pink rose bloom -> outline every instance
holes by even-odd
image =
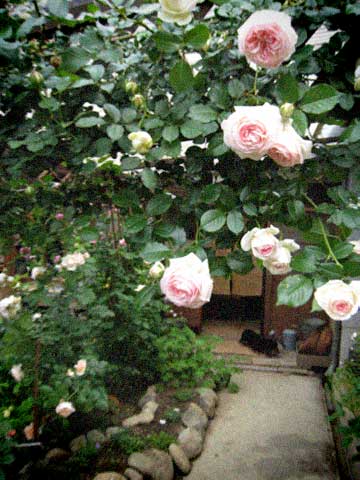
[[[118,242],[120,247],[126,247],[127,245],[127,243],[125,239],[123,238],[118,241],[120,242]]]
[[[348,320],[357,312],[360,305],[360,281],[352,281],[349,285],[340,280],[329,280],[327,283],[316,289],[314,296],[317,303],[328,315],[328,316],[334,320]]]
[[[64,219],[64,214],[60,212],[55,215],[56,220],[60,221]]]
[[[264,266],[271,274],[276,275],[282,275],[290,272],[291,270],[290,264],[291,260],[291,254],[289,250],[284,247],[279,247],[276,252],[274,256],[269,259],[263,261]]]
[[[254,256],[262,260],[267,260],[275,255],[279,246],[279,240],[274,236],[279,233],[279,229],[271,225],[269,228],[265,228],[261,229],[256,227],[251,230],[244,235],[241,240],[241,248],[245,251],[251,251]]]
[[[86,359],[80,359],[74,366],[75,371],[77,376],[81,376],[84,375],[85,371],[86,371],[87,363]]]
[[[298,135],[290,123],[286,122],[273,139],[273,142],[267,153],[280,167],[291,167],[297,164],[303,164],[305,159],[311,158],[314,156],[311,152],[313,142],[305,140]]]
[[[260,67],[269,68],[275,68],[281,65],[285,61],[294,53],[297,40],[297,35],[291,24],[291,17],[285,13],[271,10],[261,10],[252,14],[244,24],[238,29],[238,45],[241,54],[245,55],[248,61],[253,62]]]
[[[224,143],[238,155],[242,159],[247,158],[258,161],[264,156],[272,145],[275,136],[277,131],[282,129],[282,118],[278,107],[266,103],[261,106],[245,106],[235,107],[235,112],[222,122],[221,126],[224,133]]]
[[[210,301],[213,287],[213,282],[210,276],[208,264],[208,260],[202,262],[193,252],[184,257],[171,259],[169,267],[165,269],[163,276],[160,282],[160,287],[167,300],[180,307],[192,308],[194,309],[199,308],[206,303]]]
[[[56,255],[53,260],[54,263],[56,264],[60,262],[62,257],[60,255]]]

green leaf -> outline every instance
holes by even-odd
[[[152,37],[152,38],[155,42],[157,49],[164,52],[168,53],[172,53],[177,51],[181,42],[181,38],[176,35],[166,32],[156,32]]]
[[[208,232],[215,232],[221,229],[224,225],[226,221],[225,213],[220,210],[216,209],[214,210],[210,210],[204,213],[201,218],[200,223],[202,229]]]
[[[337,259],[342,259],[348,257],[353,251],[354,246],[348,242],[338,242],[337,244],[332,246],[332,249],[334,254]]]
[[[191,67],[188,63],[182,60],[182,61],[177,62],[171,70],[169,78],[170,84],[174,90],[178,93],[180,93],[187,90],[193,86],[194,79]]]
[[[118,123],[119,122],[121,118],[121,114],[119,109],[115,106],[111,104],[107,103],[103,105],[103,107],[105,111],[115,123]]]
[[[360,139],[360,121],[356,121],[346,129],[342,134],[340,138],[344,143],[354,143],[359,141]]]
[[[278,286],[277,305],[285,305],[296,308],[302,305],[306,304],[311,297],[313,292],[313,288],[312,281],[306,277],[302,275],[291,275],[286,278],[280,282]]]
[[[292,125],[299,135],[304,136],[308,127],[308,120],[306,115],[301,110],[295,109],[293,113],[292,118],[293,122]]]
[[[145,259],[144,260],[152,263],[153,262],[161,260],[168,257],[171,253],[171,250],[165,245],[161,243],[155,242],[149,242],[140,253],[141,258]]]
[[[317,262],[325,257],[325,255],[322,250],[317,247],[306,247],[296,255],[292,260],[291,265],[293,269],[302,273],[314,273],[317,269]]]
[[[44,17],[29,17],[29,18],[25,20],[19,28],[16,33],[16,38],[19,38],[24,37],[30,33],[34,27],[37,27],[42,25],[46,22]]]
[[[305,207],[303,202],[299,200],[291,200],[293,201],[289,201],[287,206],[289,214],[292,220],[296,222],[297,221],[305,216]]]
[[[68,0],[48,0],[47,7],[50,13],[51,14],[57,17],[63,18],[67,16],[68,12],[69,4]]]
[[[253,270],[254,266],[251,255],[247,253],[240,250],[237,250],[226,256],[226,262],[229,268],[233,271],[239,274],[246,274]]]
[[[325,84],[320,84],[310,88],[305,94],[300,104],[301,109],[306,113],[319,114],[327,112],[333,109],[337,103],[339,98],[339,94],[331,85]]]
[[[103,77],[105,73],[105,69],[103,65],[99,64],[94,64],[83,69],[86,71],[90,74],[91,78],[96,82],[103,78]]]
[[[112,124],[107,127],[106,132],[110,139],[114,141],[118,140],[123,136],[124,132],[124,128],[120,125]]]
[[[105,122],[102,118],[93,116],[88,116],[90,117],[83,117],[78,120],[75,124],[77,127],[82,128],[91,128],[91,127],[103,125]]]
[[[205,24],[200,24],[185,33],[184,38],[185,43],[195,48],[202,48],[206,44],[210,37],[210,32],[208,28]]]
[[[237,235],[243,230],[244,226],[244,222],[243,217],[240,211],[234,209],[234,210],[228,213],[227,218],[227,225],[229,230],[236,235]]]
[[[122,116],[124,123],[128,124],[129,123],[133,122],[136,119],[137,115],[137,111],[134,109],[128,108],[124,108],[122,111]]]
[[[168,142],[172,142],[178,138],[179,134],[179,129],[178,127],[174,125],[170,125],[170,126],[165,127],[162,132],[162,137]]]
[[[193,139],[199,136],[203,133],[202,125],[197,122],[194,120],[187,120],[180,128],[181,132],[184,137],[189,139]]]
[[[200,197],[200,201],[208,204],[212,204],[216,202],[220,196],[221,192],[221,185],[217,184],[211,184],[206,186],[202,189]]]
[[[244,93],[246,89],[245,86],[240,80],[236,79],[233,79],[229,81],[228,86],[228,92],[231,97],[237,99],[241,97]]]
[[[281,76],[277,81],[275,90],[280,102],[284,103],[288,102],[289,103],[294,103],[298,101],[299,97],[299,90],[297,81],[291,74],[286,74]]]
[[[141,159],[138,157],[123,157],[121,160],[121,164],[122,170],[132,170],[138,168],[141,163]]]
[[[189,116],[194,120],[203,123],[208,123],[213,121],[216,120],[217,116],[217,112],[210,107],[209,105],[195,104],[190,107]]]
[[[170,208],[172,204],[172,200],[171,196],[163,193],[162,193],[153,197],[148,203],[146,209],[146,211],[149,216],[153,216],[160,215],[164,213]]]
[[[141,174],[141,178],[143,183],[145,187],[152,191],[156,188],[157,184],[157,177],[155,173],[150,169],[149,168],[145,168],[142,172]]]
[[[72,89],[81,88],[82,88],[89,85],[93,85],[94,83],[95,82],[91,79],[86,78],[82,78],[80,79],[75,81],[71,86]]]
[[[91,59],[91,55],[84,49],[80,47],[69,47],[62,55],[62,62],[61,69],[70,72],[76,72],[81,68],[87,65],[88,61]]]
[[[257,206],[250,202],[243,205],[244,212],[249,216],[256,216],[257,214]]]
[[[140,307],[142,307],[148,304],[152,301],[155,294],[157,293],[158,287],[157,285],[148,285],[137,293],[136,297],[136,301]]]
[[[138,233],[143,230],[146,226],[147,224],[147,220],[145,216],[141,214],[135,214],[137,215],[133,215],[126,218],[124,225],[125,230],[127,234],[133,234]]]

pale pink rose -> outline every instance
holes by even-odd
[[[56,220],[60,221],[64,219],[64,214],[60,212],[55,215]]]
[[[289,122],[285,122],[283,126],[272,139],[272,144],[267,153],[274,162],[283,167],[291,167],[297,164],[303,164],[305,159],[311,158],[314,156],[311,152],[313,142],[305,140],[297,134]]]
[[[210,300],[213,287],[213,282],[210,276],[208,264],[208,260],[202,262],[193,252],[184,257],[171,259],[169,267],[165,269],[163,276],[160,282],[160,287],[167,300],[180,307],[193,308],[199,308]]]
[[[279,233],[279,229],[271,225],[269,228],[265,228],[261,229],[256,227],[251,230],[244,235],[241,240],[241,248],[245,251],[251,251],[254,256],[262,260],[267,260],[275,255],[279,246],[279,240],[274,236]]]
[[[118,241],[120,242],[118,242],[120,247],[126,247],[127,245],[127,243],[125,239],[123,238]]]
[[[77,376],[81,376],[85,373],[87,365],[87,361],[84,359],[80,359],[74,366],[75,371]]]
[[[56,255],[53,260],[54,263],[56,264],[60,262],[61,261],[61,257],[60,255]]]
[[[33,422],[32,422],[23,429],[26,440],[30,441],[34,439],[34,426]]]
[[[340,280],[329,280],[327,283],[316,289],[314,296],[317,303],[327,313],[329,317],[335,320],[348,320],[357,312],[360,305],[360,281],[352,281],[349,285]]]
[[[355,253],[359,255],[360,255],[360,240],[355,240],[357,241],[350,241],[349,243],[353,245],[354,246],[353,251],[353,253]]]
[[[55,410],[57,414],[65,418],[69,417],[71,414],[75,412],[75,409],[72,403],[70,402],[64,401],[60,401]]]
[[[269,68],[276,68],[289,58],[294,53],[297,40],[297,35],[291,24],[291,17],[285,13],[271,10],[261,10],[252,14],[244,24],[238,29],[238,45],[241,54],[245,55],[248,61],[253,62],[260,67]]]
[[[248,158],[256,161],[262,159],[272,145],[276,132],[282,128],[282,118],[278,107],[266,103],[261,106],[247,106],[235,107],[235,112],[222,122],[221,126],[224,133],[224,143],[238,155],[242,159]]]
[[[276,275],[282,275],[290,272],[291,270],[290,264],[291,260],[291,255],[290,251],[286,248],[280,246],[277,250],[274,256],[269,259],[263,261],[264,266],[271,274]]]

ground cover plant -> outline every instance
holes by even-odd
[[[12,462],[12,442],[40,436],[46,425],[63,432],[75,425],[77,415],[109,409],[109,392],[131,397],[135,389],[160,380],[180,388],[176,395],[186,401],[191,397],[188,389],[200,384],[227,385],[230,369],[212,358],[209,346],[182,326],[163,299],[180,307],[199,308],[211,298],[213,277],[247,273],[257,264],[271,275],[287,275],[278,286],[278,304],[296,307],[313,300],[313,310],[323,309],[335,322],[349,319],[360,307],[360,282],[352,280],[360,273],[359,243],[348,238],[360,226],[359,193],[359,154],[360,132],[358,119],[360,80],[356,43],[360,9],[356,1],[290,0],[281,3],[268,0],[194,2],[184,1],[137,2],[132,0],[92,0],[80,14],[67,0],[20,1],[6,1],[0,10],[0,113],[0,190],[2,210],[0,247],[4,266],[0,279],[5,298],[0,299],[1,400],[3,448],[0,465]],[[329,41],[316,48],[308,41],[321,25],[333,33]],[[217,257],[217,249],[229,249],[228,256]],[[89,450],[81,461],[95,453]]]

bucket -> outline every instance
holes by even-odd
[[[285,350],[290,351],[295,351],[296,349],[296,331],[291,329],[284,329],[282,333],[282,342],[285,349]]]

